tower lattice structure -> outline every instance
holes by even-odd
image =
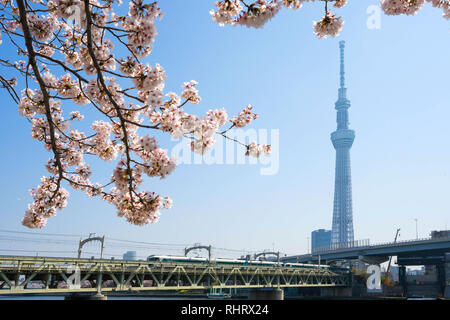
[[[350,106],[350,102],[347,98],[347,90],[345,86],[345,76],[344,59],[345,41],[339,41],[340,51],[340,85],[338,99],[334,106],[337,111],[337,130],[331,133],[331,140],[336,151],[335,184],[331,244],[354,242],[352,202],[351,165],[350,156],[350,152],[355,136],[355,132],[349,129],[348,110]]]

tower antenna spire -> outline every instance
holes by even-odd
[[[345,63],[344,65],[345,59],[345,41],[341,41],[339,42],[340,50],[340,88],[345,88]]]
[[[340,81],[339,96],[339,100],[343,101],[347,100],[346,92],[347,90],[345,87],[345,41],[341,41],[339,42],[340,52]]]

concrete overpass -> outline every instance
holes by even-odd
[[[435,265],[437,272],[437,281],[435,285],[441,295],[450,298],[450,237],[443,238],[432,238],[371,245],[368,242],[362,245],[358,243],[345,244],[319,248],[311,254],[303,255],[297,255],[281,258],[282,262],[316,263],[325,264],[332,264],[338,261],[350,261],[355,260],[370,264],[378,265],[389,260],[389,256],[397,256],[397,265],[399,265],[399,278],[400,283],[403,288],[404,296],[408,296],[409,289],[407,279],[406,266],[423,265]]]
[[[372,264],[379,264],[388,260],[390,256],[396,256],[405,261],[407,260],[402,258],[415,258],[414,262],[425,260],[432,260],[432,264],[443,263],[445,260],[445,253],[450,252],[450,237],[445,238],[425,239],[403,241],[399,241],[395,243],[387,243],[371,245],[367,243],[363,245],[344,244],[339,246],[334,245],[332,246],[319,248],[311,254],[289,256],[281,258],[282,262],[316,263],[327,264],[342,260],[358,260]]]

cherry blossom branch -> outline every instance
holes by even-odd
[[[86,25],[87,39],[87,45],[91,59],[97,72],[97,76],[100,82],[103,89],[106,93],[110,101],[113,105],[115,109],[120,122],[123,134],[123,138],[122,141],[125,147],[126,163],[127,168],[129,177],[128,181],[129,187],[129,191],[130,195],[134,192],[132,175],[133,171],[130,164],[131,160],[130,149],[128,142],[128,134],[125,123],[126,122],[121,112],[120,108],[117,104],[111,93],[108,89],[103,78],[102,71],[99,65],[93,49],[92,43],[93,43],[91,30],[92,20],[89,5],[90,5],[89,0],[83,0],[85,6],[87,26]],[[134,204],[132,201],[131,204],[134,208]]]
[[[256,28],[261,28],[280,11],[282,7],[295,10],[301,9],[305,2],[324,2],[325,13],[321,20],[313,23],[314,32],[320,40],[329,36],[336,37],[342,29],[344,21],[339,17],[329,11],[328,6],[329,3],[334,3],[333,7],[337,8],[341,8],[347,4],[349,0],[258,0],[247,3],[242,0],[224,0],[222,1],[216,1],[216,10],[210,11],[213,21],[217,22],[220,26],[227,25],[237,26],[238,25]],[[423,6],[427,2],[431,3],[433,7],[442,9],[444,19],[450,19],[450,0],[380,0],[381,7],[385,14],[390,15],[415,15]]]
[[[58,174],[56,190],[54,191],[52,196],[49,201],[50,203],[56,195],[59,190],[63,172],[60,156],[58,149],[56,145],[56,141],[54,127],[48,93],[46,87],[45,83],[41,76],[39,69],[37,65],[35,56],[36,56],[33,46],[31,34],[29,28],[25,9],[24,0],[17,0],[22,28],[24,33],[25,43],[28,52],[29,62],[32,67],[35,76],[40,88],[43,95],[45,110],[45,114],[49,125],[50,141],[52,150],[55,157],[56,162],[58,169]]]

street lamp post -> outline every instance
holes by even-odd
[[[308,236],[307,238],[307,253],[309,254],[310,253],[309,238]]]
[[[418,229],[417,220],[418,222],[417,218],[415,219],[416,225],[416,240],[418,240]]]

